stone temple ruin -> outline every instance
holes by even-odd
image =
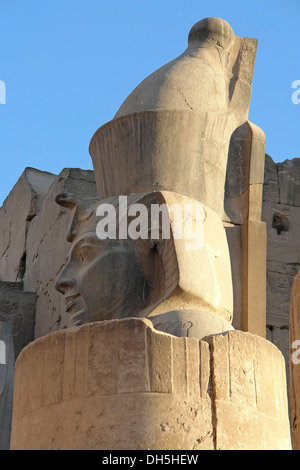
[[[149,76],[128,96],[112,120],[99,128],[91,138],[90,150],[94,171],[65,167],[58,176],[27,167],[0,209],[0,345],[5,345],[5,354],[0,355],[0,449],[166,450],[299,449],[300,445],[298,420],[300,415],[300,375],[295,362],[290,363],[291,341],[299,340],[299,242],[297,236],[300,162],[296,159],[277,164],[266,153],[264,132],[248,120],[257,40],[236,36],[227,22],[217,18],[207,18],[196,23],[189,32],[187,48],[182,54]],[[177,237],[179,225],[196,227],[198,207],[202,209],[200,245],[188,250],[191,240],[186,229]],[[106,208],[107,223],[116,223],[117,237],[99,237],[99,206]],[[169,233],[165,238],[162,217],[154,218],[151,210],[154,205],[166,208]],[[147,228],[136,237],[130,236],[128,225]],[[176,218],[171,208],[176,206],[183,218]]]

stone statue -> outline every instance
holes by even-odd
[[[72,322],[76,325],[88,322],[134,317],[151,317],[157,328],[170,332],[184,330],[186,335],[199,336],[231,330],[235,307],[240,317],[241,296],[247,265],[242,254],[230,249],[232,228],[247,226],[244,245],[248,243],[248,221],[250,213],[251,159],[251,143],[256,130],[247,120],[251,91],[251,84],[257,40],[236,37],[226,21],[215,18],[207,18],[195,24],[189,33],[188,47],[184,53],[145,79],[127,98],[112,121],[99,128],[91,140],[90,147],[99,198],[93,202],[76,200],[76,196],[68,194],[59,195],[56,202],[72,210],[72,221],[68,240],[73,243],[69,259],[57,282],[57,290],[65,295],[67,311],[72,315]],[[112,218],[119,221],[119,197],[128,197],[128,217],[133,205],[139,204],[147,208],[148,215],[144,216],[161,234],[163,227],[151,218],[151,206],[163,204],[168,207],[170,229],[169,240],[148,233],[130,240],[130,236],[102,240],[96,235],[98,222],[97,211],[99,206],[110,205],[114,208]],[[178,236],[177,222],[170,208],[175,203],[183,209],[189,205],[191,224],[198,224],[194,214],[200,206],[203,210],[203,220],[199,222],[199,245],[187,250],[189,236],[184,233]],[[250,289],[244,285],[244,297]],[[236,163],[241,170],[236,176]],[[256,198],[259,214],[259,194]],[[187,225],[183,215],[182,227]],[[263,152],[258,155],[264,159],[264,147]]]
[[[56,202],[70,211],[70,226],[66,237],[72,245],[68,259],[57,280],[56,287],[65,296],[66,308],[75,327],[60,330],[38,339],[22,351],[17,363],[11,448],[16,449],[131,449],[181,450],[290,449],[290,441],[283,356],[276,347],[261,336],[265,335],[263,296],[265,277],[264,227],[260,222],[261,193],[263,178],[264,144],[262,132],[248,121],[248,114],[256,41],[248,38],[237,38],[225,20],[210,18],[198,22],[190,31],[187,51],[144,80],[125,101],[112,121],[99,128],[91,140],[90,151],[94,166],[98,197],[83,199],[70,192],[59,191]]]

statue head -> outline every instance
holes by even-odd
[[[62,270],[56,282],[56,289],[65,296],[66,311],[70,313],[72,323],[76,325],[96,321],[130,317],[146,317],[161,300],[167,296],[178,285],[178,274],[172,236],[168,239],[154,238],[146,233],[141,237],[131,237],[128,232],[125,236],[121,233],[122,227],[130,225],[131,216],[126,213],[120,205],[120,197],[110,197],[102,201],[94,200],[80,200],[69,194],[61,194],[56,199],[59,204],[72,210],[70,229],[66,237],[72,244],[67,263]],[[129,211],[135,205],[143,206],[146,210],[142,215],[141,226],[148,226],[151,205],[159,202],[159,193],[142,194],[125,196]],[[100,217],[98,212],[107,213],[102,225],[108,227],[108,232],[99,233]]]
[[[62,270],[56,284],[56,289],[65,296],[66,310],[70,313],[72,323],[76,325],[89,322],[129,317],[143,317],[155,315],[177,308],[204,308],[216,313],[230,321],[232,317],[232,292],[230,264],[225,232],[220,220],[214,212],[190,199],[175,193],[161,192],[142,193],[125,196],[113,196],[100,201],[96,200],[81,201],[68,193],[57,196],[57,203],[72,210],[70,229],[66,237],[72,244],[67,263]],[[195,206],[204,208],[194,235],[198,237],[195,245],[186,229],[198,217]],[[154,212],[153,207],[164,208],[162,212]],[[193,210],[187,214],[186,207]]]

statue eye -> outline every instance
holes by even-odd
[[[87,244],[84,244],[80,246],[80,256],[82,261],[85,261],[91,254],[93,250],[93,248],[92,246]]]

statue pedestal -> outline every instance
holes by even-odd
[[[156,331],[148,319],[129,319],[86,324],[75,329],[56,332],[30,343],[21,353],[16,361],[11,449],[49,450],[141,450],[282,449],[291,449],[286,390],[285,365],[280,351],[271,343],[260,337],[239,331],[232,331],[200,340],[193,338],[181,338]]]

